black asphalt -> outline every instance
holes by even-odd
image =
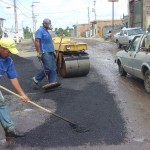
[[[92,145],[102,144],[111,145],[117,145],[126,142],[126,135],[127,131],[125,122],[118,107],[115,100],[115,96],[108,91],[107,87],[102,78],[102,76],[94,80],[94,82],[89,80],[90,74],[84,77],[74,78],[73,80],[76,82],[80,82],[77,80],[82,79],[88,82],[83,90],[65,88],[63,87],[57,89],[46,93],[41,89],[36,91],[32,89],[31,80],[33,76],[38,70],[35,68],[32,60],[27,58],[27,59],[17,56],[13,56],[14,61],[19,75],[19,79],[22,86],[26,93],[36,92],[36,94],[32,95],[31,99],[36,99],[37,104],[39,97],[45,99],[52,98],[57,104],[57,109],[56,113],[76,123],[84,126],[91,131],[84,133],[78,133],[73,130],[69,125],[69,124],[53,116],[49,117],[42,125],[35,128],[27,133],[26,137],[22,138],[16,140],[16,146],[21,144],[21,147],[38,147],[45,148],[67,146],[79,146],[87,144]],[[10,89],[12,89],[7,79],[3,79],[0,84],[4,85]],[[63,86],[63,81],[69,80],[71,85],[74,86],[74,84],[71,79],[64,79],[60,77],[59,78]],[[90,72],[95,72],[95,69],[91,67]],[[8,94],[5,91],[4,94]]]

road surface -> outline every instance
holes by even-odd
[[[16,128],[21,131],[26,132],[26,137],[18,139],[10,146],[17,150],[28,150],[32,149],[41,150],[95,150],[99,149],[104,150],[116,150],[123,149],[121,150],[136,149],[149,150],[150,144],[150,96],[144,90],[143,81],[129,75],[126,77],[120,77],[119,75],[117,66],[114,62],[114,57],[117,51],[115,43],[103,42],[96,39],[80,39],[80,40],[88,43],[89,50],[88,51],[89,54],[91,67],[88,75],[84,77],[62,79],[58,74],[58,81],[62,82],[62,87],[56,90],[45,93],[42,89],[36,90],[32,90],[32,78],[37,72],[41,68],[40,64],[37,60],[35,50],[32,41],[24,41],[17,46],[20,51],[19,56],[13,56],[14,61],[19,74],[19,79],[23,88],[25,91],[33,101],[72,121],[84,126],[91,131],[84,133],[77,133],[65,122],[29,104],[24,104],[17,98],[3,91],[4,94],[11,112],[12,117],[16,125]],[[7,149],[8,145],[5,143],[3,130],[0,127],[0,145],[3,149]],[[6,77],[1,80],[1,84],[10,89],[13,90],[10,85]],[[42,85],[47,84],[46,79],[40,84]]]

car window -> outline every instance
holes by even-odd
[[[147,47],[150,48],[150,33],[147,37]]]
[[[135,51],[137,46],[138,46],[138,43],[140,39],[140,36],[139,36],[135,38],[134,38],[130,45],[129,46],[128,52],[129,51]]]
[[[142,42],[140,46],[142,48],[150,48],[150,35],[149,35],[145,37]]]
[[[123,30],[121,30],[120,33],[121,37],[123,34]]]
[[[127,35],[127,31],[124,31],[124,35]]]
[[[131,36],[132,35],[143,34],[143,30],[141,29],[130,29],[132,30],[128,30],[128,35]]]

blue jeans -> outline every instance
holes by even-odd
[[[0,122],[3,128],[8,129],[13,129],[14,128],[14,124],[10,116],[10,114],[8,108],[7,108],[5,100],[0,90]]]
[[[53,83],[56,82],[56,75],[57,77],[56,68],[56,64],[55,60],[54,53],[47,52],[42,54],[42,58],[41,59],[43,64],[44,70],[42,69],[35,77],[38,82],[42,81],[45,76],[45,74],[46,72],[46,74],[48,77],[48,79],[49,83]],[[45,72],[43,71],[45,70]]]

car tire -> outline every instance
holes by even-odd
[[[144,83],[145,91],[150,94],[150,70],[147,70],[145,74]]]
[[[124,69],[121,63],[117,65],[119,66],[118,67],[120,76],[126,76],[127,74],[127,73]]]

